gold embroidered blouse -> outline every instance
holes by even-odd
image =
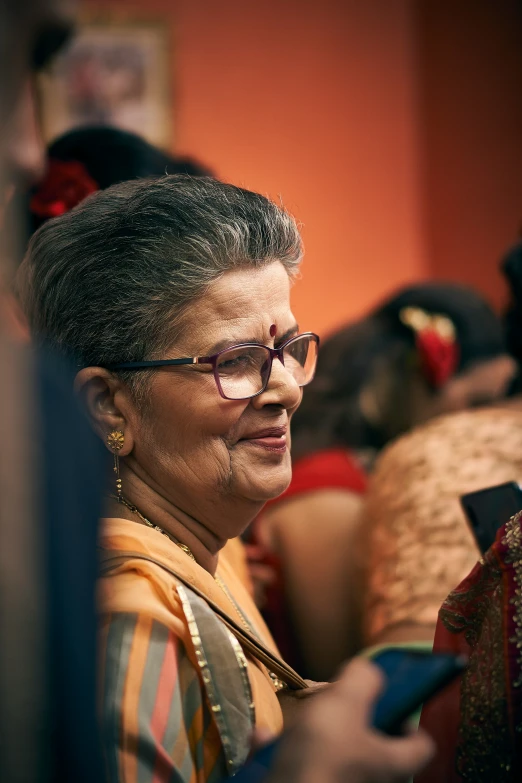
[[[365,640],[368,645],[379,643],[389,630],[405,624],[424,627],[434,631],[439,608],[448,594],[470,571],[480,556],[460,506],[459,495],[511,480],[522,480],[522,410],[497,408],[453,414],[430,422],[398,440],[381,455],[370,484],[361,532],[366,553],[365,602]]]

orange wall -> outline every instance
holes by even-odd
[[[221,178],[276,196],[280,195],[303,224],[306,253],[302,280],[297,283],[294,294],[295,311],[302,325],[323,333],[360,312],[391,287],[420,276],[427,270],[421,232],[420,214],[413,22],[408,0],[262,0],[147,0],[111,0],[111,8],[147,17],[163,14],[173,31],[173,70],[175,117],[174,150],[191,154],[210,164]]]
[[[423,191],[426,239],[431,273],[438,278],[448,278],[474,284],[498,305],[504,298],[505,290],[498,268],[499,259],[522,225],[522,3],[517,0],[423,0],[419,5],[419,47],[422,87]]]
[[[497,269],[498,256],[511,240],[522,216],[522,27],[518,0],[311,0],[83,0],[119,15],[162,19],[172,34],[172,76],[175,122],[172,149],[207,161],[223,179],[281,197],[302,223],[306,252],[303,274],[294,291],[295,310],[302,326],[324,333],[358,314],[398,284],[429,276],[471,282],[500,303],[504,289]]]

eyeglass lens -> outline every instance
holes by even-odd
[[[263,346],[241,346],[222,352],[216,363],[216,372],[223,395],[230,399],[244,399],[258,394],[266,385],[271,366],[269,350]],[[289,342],[283,352],[283,361],[285,368],[292,376],[300,386],[304,386],[312,380],[315,369],[318,349],[316,341],[308,335],[303,335]]]

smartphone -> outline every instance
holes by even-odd
[[[503,525],[514,515],[522,510],[522,489],[516,482],[512,481],[463,495],[460,500],[481,553],[485,553],[494,542],[498,529]]]
[[[412,651],[397,648],[383,651],[374,657],[371,661],[383,670],[386,680],[385,687],[375,706],[372,721],[373,727],[389,735],[397,735],[401,733],[407,719],[419,709],[422,705],[464,671],[467,665],[467,660],[464,656]],[[281,737],[262,747],[245,766],[238,771],[234,777],[234,783],[262,783],[271,767],[280,745]]]
[[[397,735],[402,732],[405,722],[425,703],[464,671],[467,665],[467,657],[450,654],[423,652],[397,648],[383,651],[373,658],[372,662],[383,670],[386,678],[386,686],[375,706],[372,721],[373,727],[386,734]]]

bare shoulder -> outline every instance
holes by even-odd
[[[263,517],[264,521],[275,536],[280,537],[291,535],[295,531],[301,536],[310,530],[317,530],[319,525],[323,534],[335,531],[346,532],[353,526],[354,519],[358,518],[363,505],[363,500],[362,496],[348,490],[335,488],[321,488],[289,499],[269,509]]]

